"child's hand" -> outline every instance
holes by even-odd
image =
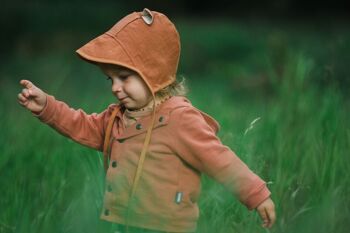
[[[47,98],[46,93],[34,85],[34,84],[27,80],[21,80],[20,83],[24,88],[21,93],[18,94],[18,100],[19,104],[31,111],[35,113],[39,113],[42,111],[46,104]]]
[[[263,222],[262,226],[266,228],[266,227],[269,228],[274,224],[276,218],[275,211],[275,207],[273,201],[272,202],[271,198],[268,198],[259,205],[256,209],[258,212]]]

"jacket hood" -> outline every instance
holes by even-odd
[[[174,96],[166,102],[166,106],[162,109],[159,111],[163,111],[165,112],[170,111],[176,108],[185,107],[191,107],[195,109],[201,114],[203,118],[206,122],[213,130],[216,133],[218,133],[220,129],[220,126],[218,122],[212,117],[208,114],[194,107],[189,99],[183,96]]]
[[[216,134],[219,132],[220,128],[220,126],[218,122],[210,116],[207,114],[199,110],[201,114],[207,123],[213,130]]]

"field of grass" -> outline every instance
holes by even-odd
[[[347,93],[350,76],[348,66],[350,34],[343,28],[319,28],[314,31],[314,26],[282,25],[278,26],[260,23],[230,23],[226,21],[205,23],[186,20],[179,22],[179,30],[182,36],[182,58],[179,74],[184,76],[190,90],[189,97],[194,105],[216,118],[221,125],[220,137],[248,166],[268,183],[277,210],[277,222],[270,231],[263,228],[256,212],[248,210],[220,185],[204,175],[200,202],[201,213],[197,233],[256,233],[260,232],[303,233],[309,232],[328,233],[348,233],[350,212],[350,124],[348,120],[350,111]],[[74,35],[59,32],[44,40],[43,45],[33,49],[31,40],[16,47],[6,61],[2,62],[0,74],[0,192],[0,233],[35,233],[43,232],[86,233],[112,233],[109,224],[98,219],[103,202],[104,177],[101,153],[83,147],[60,135],[41,123],[17,103],[17,93],[21,91],[18,81],[23,78],[30,79],[44,90],[75,108],[82,108],[87,112],[99,112],[115,100],[109,92],[109,83],[95,67],[80,60],[73,54],[74,49],[88,41],[76,41]]]

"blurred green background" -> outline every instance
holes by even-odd
[[[350,50],[349,11],[341,1],[313,1],[306,3],[288,0],[280,1],[216,1],[215,6],[194,1],[145,1],[141,2],[113,1],[91,1],[14,1],[3,4],[0,11],[1,28],[0,69],[0,192],[0,232],[75,232],[111,232],[111,225],[98,219],[103,202],[104,178],[101,154],[72,142],[41,123],[17,103],[17,95],[22,89],[18,81],[24,78],[32,80],[39,87],[75,108],[81,108],[89,113],[102,111],[115,100],[110,92],[110,84],[96,67],[81,60],[75,54],[76,49],[107,30],[116,22],[128,13],[141,10],[145,7],[166,13],[176,25],[181,36],[182,48],[179,76],[184,77],[190,91],[188,96],[194,105],[216,118],[221,125],[220,138],[255,172],[267,182],[276,205],[277,221],[273,229],[267,230],[260,226],[261,222],[256,212],[249,211],[221,186],[204,175],[200,203],[201,213],[197,233],[266,232],[348,232],[350,212],[350,159],[349,100],[350,72],[349,68]]]

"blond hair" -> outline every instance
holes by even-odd
[[[185,84],[185,78],[182,76],[181,75],[182,80],[178,82],[177,78],[174,82],[160,90],[155,93],[155,96],[161,99],[163,99],[170,96],[186,96],[188,92],[188,89],[186,85]]]

